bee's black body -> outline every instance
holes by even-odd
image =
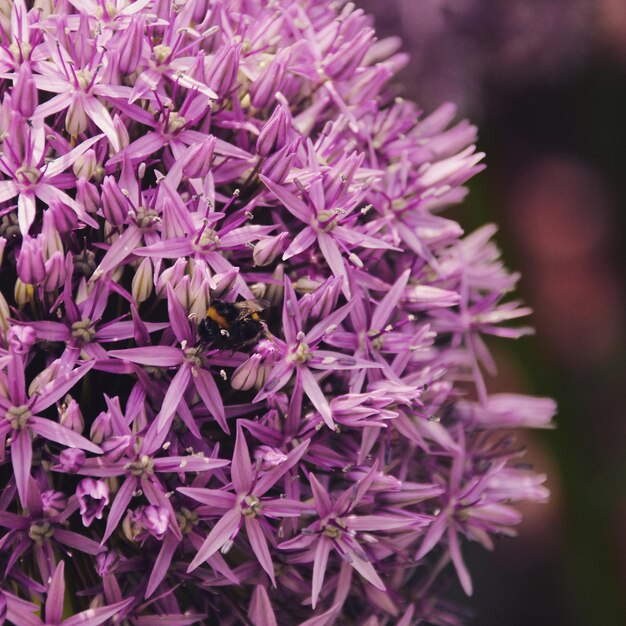
[[[202,342],[212,347],[222,350],[237,350],[254,345],[265,332],[265,326],[259,316],[259,312],[267,307],[267,303],[259,301],[227,302],[215,299],[207,311],[206,318],[198,325],[198,334]]]

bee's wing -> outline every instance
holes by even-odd
[[[241,318],[254,312],[260,312],[270,307],[271,303],[267,300],[253,299],[247,300],[234,303],[240,311],[239,317]]]

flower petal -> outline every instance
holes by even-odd
[[[236,532],[239,527],[242,514],[238,507],[230,510],[224,514],[210,532],[200,549],[186,571],[190,572],[197,568],[213,554],[222,548],[222,547]]]
[[[200,368],[193,371],[193,381],[197,391],[207,408],[225,433],[229,433],[230,431],[226,421],[226,417],[222,398],[219,390],[211,374],[205,370]]]
[[[126,478],[117,493],[108,515],[106,529],[102,541],[103,545],[117,528],[119,522],[125,512],[127,507],[130,502],[134,492],[138,485],[138,479],[131,475]]]
[[[258,519],[251,517],[245,517],[245,523],[247,535],[255,557],[269,576],[274,587],[276,586],[274,571],[272,560],[267,543],[267,540],[264,534]]]
[[[316,547],[313,566],[312,583],[312,595],[311,599],[312,603],[312,608],[315,609],[318,597],[322,587],[328,560],[328,557],[332,547],[332,544],[328,538],[323,535],[320,538]]]
[[[154,563],[144,596],[146,599],[150,597],[165,577],[172,560],[174,554],[179,544],[178,539],[173,535],[168,533],[163,539],[159,553]]]
[[[91,441],[76,432],[57,423],[49,419],[34,416],[29,419],[29,424],[33,432],[47,440],[55,442],[73,448],[78,448],[98,454],[102,454],[102,449]]]
[[[29,431],[26,427],[14,433],[11,444],[11,459],[15,478],[15,482],[22,506],[26,507],[28,499],[28,486],[32,461],[32,444]]]
[[[45,605],[45,611],[46,623],[53,624],[59,624],[62,618],[65,589],[64,572],[64,561],[62,560],[58,563],[47,591],[47,595]]]

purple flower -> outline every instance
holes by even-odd
[[[84,479],[78,485],[76,492],[76,497],[79,503],[80,512],[85,526],[90,526],[94,519],[102,519],[105,506],[109,503],[109,489],[105,482],[100,480]]]
[[[550,425],[555,408],[551,399],[489,393],[486,375],[496,369],[483,337],[517,338],[531,331],[513,324],[531,311],[508,296],[519,278],[504,268],[489,225],[467,235],[444,211],[467,195],[463,184],[482,168],[473,125],[455,121],[455,106],[445,103],[425,118],[413,104],[394,98],[388,80],[404,61],[385,42],[377,43],[368,17],[350,3],[171,0],[61,0],[55,4],[17,0],[0,17],[0,270],[0,463],[10,472],[0,492],[0,557],[7,586],[0,591],[0,615],[17,624],[94,625],[107,622],[186,625],[222,617],[234,624],[453,623],[437,580],[454,569],[469,594],[472,580],[462,558],[463,542],[473,540],[490,549],[495,534],[511,534],[520,518],[516,502],[545,502],[544,476],[518,466],[518,448],[496,434],[504,429]],[[65,567],[73,580],[71,600],[65,592]]]

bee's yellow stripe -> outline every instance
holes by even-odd
[[[217,323],[220,328],[227,329],[231,326],[230,325],[227,320],[218,313],[215,307],[210,307],[207,311],[206,315]]]

